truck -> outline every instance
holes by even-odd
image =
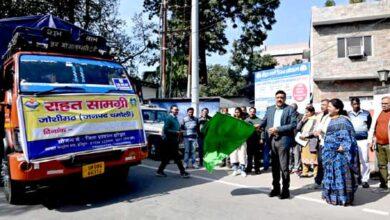
[[[0,135],[4,149],[1,167],[1,177],[3,181],[5,198],[10,204],[17,204],[22,202],[28,191],[45,187],[60,179],[75,177],[79,179],[90,178],[97,176],[109,175],[119,178],[116,180],[126,180],[131,166],[139,165],[148,155],[139,98],[134,90],[128,74],[123,66],[115,62],[105,39],[49,14],[45,15],[0,19],[0,28],[2,32],[0,39],[1,70],[0,79],[0,123]]]
[[[155,160],[160,160],[161,158],[160,150],[163,143],[163,130],[164,122],[168,114],[168,110],[151,104],[146,104],[141,106],[142,115],[144,123],[144,129],[146,134],[148,151],[149,158]]]

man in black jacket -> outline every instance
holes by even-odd
[[[286,104],[286,93],[281,90],[276,92],[275,97],[276,101],[276,105],[268,107],[265,116],[260,123],[260,127],[265,128],[267,141],[271,149],[273,188],[269,195],[271,197],[280,196],[280,199],[286,199],[290,197],[289,187],[290,183],[289,166],[289,150],[294,142],[294,129],[296,128],[297,124],[295,113],[294,109]],[[282,183],[283,187],[281,192],[280,185],[280,179],[282,176]]]
[[[261,154],[260,152],[261,144],[262,137],[261,139],[262,134],[259,127],[258,128],[259,123],[260,125],[261,119],[256,116],[256,108],[252,107],[249,110],[249,114],[248,118],[245,119],[246,122],[256,127],[257,125],[256,131],[248,138],[247,143],[247,160],[248,160],[247,164],[246,173],[250,174],[252,171],[253,166],[252,165],[254,160],[254,168],[255,174],[260,174],[260,160]]]
[[[200,115],[198,122],[199,120],[199,130],[201,131],[204,126],[211,118],[208,114],[209,114],[209,109],[207,108],[203,108],[201,112],[201,117]],[[204,138],[202,133],[200,132],[198,140],[198,148],[199,162],[199,166],[202,167],[203,165],[203,144]]]

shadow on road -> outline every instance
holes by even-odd
[[[51,210],[55,210],[59,212],[75,212],[83,210],[97,208],[117,203],[126,202],[130,203],[139,201],[150,198],[158,197],[166,195],[175,190],[191,187],[209,182],[209,181],[196,178],[183,179],[177,174],[167,172],[168,177],[155,177],[155,170],[148,168],[139,167],[135,168],[130,168],[129,176],[126,182],[118,183],[106,178],[95,178],[84,180],[70,180],[48,188],[29,194],[26,199],[24,205],[11,205],[7,204],[2,192],[0,192],[0,216],[16,216],[31,210],[46,208]],[[216,170],[212,175],[213,179],[218,179],[227,175],[225,170]],[[166,169],[177,170],[175,166],[169,165]],[[205,171],[191,171],[191,174],[196,175],[196,173],[201,172],[203,175]]]
[[[362,206],[367,204],[376,202],[387,196],[390,193],[386,192],[388,193],[381,191],[378,187],[374,187],[372,186],[371,188],[365,189],[360,186],[359,185],[358,189],[355,194],[355,198],[353,204],[353,206]],[[304,186],[297,189],[291,190],[291,194],[294,196],[302,195],[307,194],[314,192],[320,192],[323,190],[319,189],[309,189],[309,187],[313,185],[309,184]],[[374,180],[370,180],[370,185],[374,185],[378,183],[378,181]],[[321,199],[320,195],[318,199]]]
[[[270,190],[268,189],[270,188],[262,188],[258,187],[260,188],[240,188],[232,190],[231,195],[234,196],[244,196],[249,195],[264,194],[268,194]]]

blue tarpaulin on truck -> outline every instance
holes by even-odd
[[[88,32],[72,24],[50,14],[44,15],[31,16],[8,18],[4,19],[0,19],[0,58],[4,55],[7,50],[9,42],[10,42],[13,36],[13,33],[16,28],[20,26],[24,27],[42,29],[40,28],[47,27],[61,29],[70,31],[72,35],[72,40],[77,40],[81,34]],[[0,64],[2,62],[0,59]]]

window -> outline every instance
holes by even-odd
[[[345,57],[345,38],[339,38],[338,41],[338,57],[340,58]]]
[[[348,48],[353,47],[362,47],[364,50],[364,56],[372,56],[372,37],[370,36],[364,36],[362,37],[355,37],[343,38],[339,38],[337,39],[338,53],[338,58],[341,58],[348,57]]]
[[[22,83],[36,83],[81,84],[106,85],[113,85],[112,78],[123,78],[126,74],[124,68],[118,64],[112,62],[90,59],[54,56],[34,55],[22,55],[20,62],[20,78]]]
[[[13,89],[14,79],[14,70],[13,63],[12,63],[5,67],[4,83],[4,90],[11,90]]]
[[[167,118],[168,113],[166,111],[156,110],[142,110],[142,113],[144,121],[161,122],[165,121],[166,116]]]
[[[5,67],[4,84],[3,89],[4,87],[5,95],[5,101],[9,106],[12,105],[12,98],[14,93],[13,89],[14,81],[14,65],[12,62],[11,64],[7,64],[9,65]]]
[[[364,52],[366,56],[371,56],[372,54],[372,44],[371,46],[372,41],[371,36],[368,36],[364,37]]]

